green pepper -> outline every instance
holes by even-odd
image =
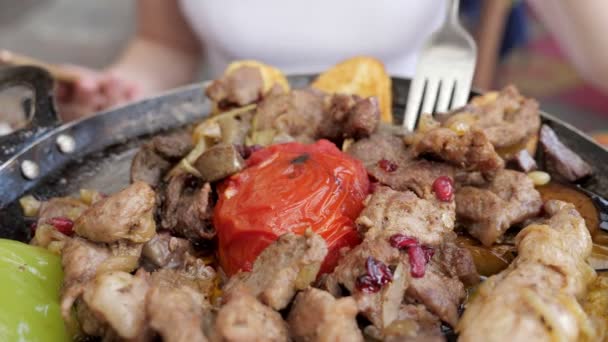
[[[20,242],[10,240],[0,239],[0,341],[70,341],[72,336],[68,331],[61,316],[59,300],[63,275],[60,257],[42,248],[28,245]]]

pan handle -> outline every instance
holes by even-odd
[[[12,86],[21,85],[26,86],[33,91],[33,100],[31,103],[32,107],[30,120],[26,126],[16,131],[5,136],[0,136],[0,165],[8,160],[26,146],[50,130],[58,126],[61,122],[54,107],[52,98],[53,82],[52,76],[45,70],[41,68],[32,66],[19,66],[17,67],[8,67],[0,69],[0,91]]]

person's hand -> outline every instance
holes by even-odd
[[[66,70],[78,77],[75,82],[58,82],[55,89],[55,98],[59,113],[63,120],[68,121],[92,114],[112,107],[126,103],[141,97],[141,86],[137,83],[127,79],[116,72],[111,70],[105,71],[97,71],[80,67],[72,66],[65,66]]]

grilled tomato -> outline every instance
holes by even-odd
[[[247,161],[247,168],[224,181],[219,188],[219,198],[214,213],[214,224],[218,233],[219,260],[224,271],[230,276],[240,270],[249,271],[259,253],[280,236],[288,232],[303,234],[310,228],[326,240],[329,252],[321,268],[321,273],[331,271],[338,262],[340,248],[356,246],[361,240],[353,223],[363,207],[363,201],[369,192],[369,182],[366,171],[361,162],[343,153],[333,144],[326,140],[320,140],[314,144],[289,143],[276,145],[254,152]]]

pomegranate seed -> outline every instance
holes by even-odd
[[[453,182],[451,178],[446,176],[441,176],[436,179],[433,183],[432,188],[438,200],[445,202],[449,202],[453,199],[454,191],[454,186]]]
[[[366,269],[367,273],[358,277],[356,281],[356,288],[364,292],[371,293],[378,292],[385,284],[389,283],[392,279],[392,273],[388,267],[388,266],[381,262],[370,256],[366,259]]]
[[[419,244],[417,239],[412,237],[407,236],[402,234],[395,234],[390,237],[389,241],[392,247],[394,247],[400,249],[406,248],[418,245]]]
[[[426,264],[429,262],[434,254],[434,249],[431,247],[420,245],[418,239],[401,234],[394,234],[389,239],[389,243],[394,247],[400,249],[407,249],[411,267],[410,272],[414,278],[419,278],[424,276]]]
[[[50,219],[51,226],[52,224],[56,230],[66,235],[72,235],[73,233],[73,229],[74,223],[71,219],[63,217],[54,217]]]
[[[393,172],[397,170],[398,169],[398,165],[395,163],[386,159],[382,159],[378,162],[378,166],[383,170],[386,172]]]
[[[422,247],[418,245],[419,246],[408,247],[408,254],[410,262],[411,267],[410,274],[415,278],[419,278],[424,276],[426,263],[427,263],[425,253]]]

